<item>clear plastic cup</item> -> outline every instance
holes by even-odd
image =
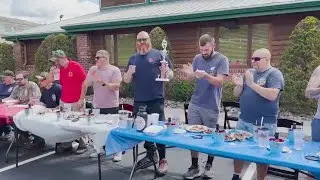
[[[268,146],[269,142],[269,132],[270,132],[269,128],[263,127],[262,128],[258,128],[258,141],[259,147],[266,148]]]
[[[304,146],[304,140],[305,134],[303,130],[304,129],[294,129],[294,149],[299,150],[303,150]]]
[[[255,125],[253,125],[253,133],[254,141],[257,142],[258,142],[259,138],[258,137],[258,132],[259,126]]]
[[[225,137],[226,133],[224,130],[220,130],[219,132],[214,132],[212,138],[214,140],[214,144],[219,145],[223,145],[225,141]]]

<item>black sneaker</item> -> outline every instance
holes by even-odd
[[[152,161],[147,154],[146,156],[139,161],[138,162],[136,166],[135,170],[149,168],[147,167],[153,166],[153,162]],[[153,154],[154,163],[157,164],[158,164],[158,157],[155,151]]]
[[[240,176],[235,174],[234,173],[232,180],[241,180]]]
[[[184,179],[193,179],[201,176],[201,175],[200,171],[199,166],[194,166],[192,165],[188,170],[187,172],[183,174]]]

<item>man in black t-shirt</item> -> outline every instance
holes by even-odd
[[[60,99],[61,95],[61,85],[54,83],[49,82],[47,78],[49,74],[46,72],[42,72],[39,76],[35,76],[39,79],[39,83],[41,90],[42,88],[42,94],[40,100],[47,108],[55,108],[59,106]]]

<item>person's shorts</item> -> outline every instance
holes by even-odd
[[[253,134],[254,134],[253,125],[253,123],[248,123],[244,121],[241,119],[239,119],[237,123],[236,129],[237,129],[249,132]],[[270,136],[274,136],[275,133],[277,128],[277,124],[264,123],[264,127],[266,127],[270,130],[269,133]]]
[[[218,121],[219,115],[219,113],[214,111],[215,110],[206,109],[199,107],[191,103],[190,102],[188,109],[188,123],[191,125],[204,125],[210,128],[215,128],[216,125]]]
[[[312,137],[312,141],[320,142],[320,119],[316,119],[316,118],[312,120],[311,126],[312,130],[312,135],[311,133]]]

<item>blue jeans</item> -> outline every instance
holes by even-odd
[[[320,119],[315,119],[317,118],[313,119],[311,124],[312,132],[312,141],[319,142],[320,142]]]

